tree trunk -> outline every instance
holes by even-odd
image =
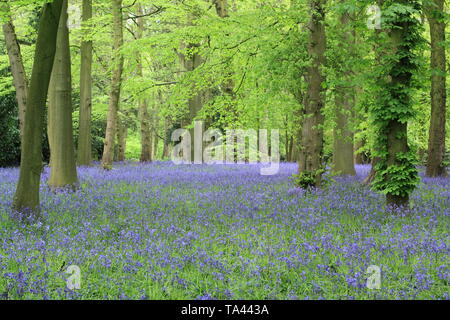
[[[200,66],[204,61],[203,57],[197,52],[197,48],[201,45],[197,43],[188,43],[183,45],[183,47],[188,49],[189,54],[179,54],[180,59],[185,71],[192,72]],[[188,99],[188,105],[189,113],[186,117],[182,122],[182,126],[188,126],[193,125],[194,120],[197,116],[202,108],[205,98],[206,93],[204,89],[199,92],[197,92]],[[194,128],[190,128],[191,142],[191,162],[195,162],[195,156],[196,146],[200,146],[203,142],[203,138],[201,138],[201,141],[197,141],[194,132]],[[192,21],[197,18],[195,12],[190,19],[189,24],[192,25]],[[199,90],[196,89],[196,85],[192,85],[192,91]],[[199,119],[199,121],[204,121],[204,119]]]
[[[335,94],[335,105],[336,123],[333,132],[334,139],[333,152],[333,172],[343,175],[356,175],[354,164],[354,143],[353,145],[354,136],[353,132],[350,128],[352,115],[355,105],[355,88],[352,82],[352,72],[347,68],[344,62],[341,67],[344,68],[340,77],[345,83],[336,85]],[[355,35],[352,31],[349,25],[350,19],[350,13],[347,11],[341,15],[340,20],[343,30],[341,36],[344,53],[347,57],[352,56],[353,47],[355,44]]]
[[[22,143],[21,162],[19,179],[13,203],[13,208],[18,211],[29,210],[38,211],[39,205],[39,196],[40,178],[42,170],[42,140],[44,120],[44,112],[56,49],[56,43],[57,33],[62,7],[63,0],[55,0],[52,2],[44,4],[42,14],[40,20],[33,67],[31,79],[27,97],[27,106],[25,115],[24,132]]]
[[[92,157],[91,136],[91,125],[92,103],[92,41],[84,39],[81,43],[81,55],[80,78],[80,98],[79,121],[79,131],[78,144],[77,161],[79,165],[88,166],[91,164]],[[83,0],[82,9],[82,20],[84,24],[92,18],[92,0]]]
[[[288,151],[288,157],[287,161],[290,162],[294,162],[297,160],[293,158],[294,154],[294,137],[292,134],[289,139],[288,146],[289,144]]]
[[[382,160],[379,156],[375,156],[378,152],[378,151],[375,145],[371,152],[371,170],[368,176],[364,179],[363,184],[367,185],[371,185],[374,181],[377,174],[376,167],[378,163]],[[381,49],[380,41],[375,41],[373,49],[375,56],[375,63],[378,68],[383,64],[382,58],[388,53]],[[386,30],[382,29],[376,29],[375,32],[377,36],[377,39],[381,39],[380,35],[386,32]],[[380,9],[384,4],[385,0],[377,0],[377,4]],[[380,95],[379,90],[376,94],[379,98]]]
[[[216,7],[216,11],[219,17],[224,18],[228,17],[228,5],[227,0],[214,0],[214,3]]]
[[[407,208],[409,204],[409,195],[416,185],[418,178],[413,157],[408,145],[407,120],[412,117],[411,95],[413,87],[412,78],[417,69],[413,61],[415,47],[420,40],[419,31],[419,22],[408,10],[398,10],[390,21],[390,25],[387,31],[390,55],[383,57],[386,72],[382,73],[384,85],[380,88],[383,92],[381,104],[375,111],[375,116],[382,125],[379,129],[379,143],[384,146],[385,153],[381,155],[381,165],[383,169],[375,179],[375,183],[386,195],[386,202],[387,208],[400,207]],[[388,2],[388,6],[420,7],[416,1],[405,0]]]
[[[428,158],[426,170],[426,175],[430,177],[447,176],[446,168],[444,164],[445,150],[446,112],[446,74],[445,29],[446,24],[444,14],[444,0],[433,0],[433,3],[425,7],[425,11],[429,22],[431,41],[431,68],[432,72],[431,81],[431,119],[429,131],[428,152]]]
[[[335,95],[336,119],[336,125],[333,131],[334,140],[333,151],[333,172],[343,175],[356,175],[353,150],[354,149],[353,140],[354,136],[352,130],[349,129],[350,123],[349,119],[353,108],[354,108],[354,99],[353,92],[351,92],[352,88],[345,88],[341,87],[336,89]]]
[[[323,138],[323,129],[324,117],[322,113],[325,102],[324,89],[322,85],[325,80],[321,70],[325,62],[326,37],[324,24],[325,14],[324,6],[327,0],[309,0],[310,21],[308,27],[309,31],[308,52],[311,58],[311,64],[307,69],[306,79],[307,81],[307,89],[304,100],[303,121],[301,133],[299,161],[299,173],[311,175],[314,181],[313,186],[318,188],[321,183],[322,168]]]
[[[123,122],[122,116],[118,116],[118,120],[117,124],[118,128],[117,132],[118,148],[117,161],[121,162],[125,161],[126,145],[126,141],[128,133],[128,129],[126,124],[124,120]]]
[[[56,50],[50,83],[48,102],[48,120],[50,131],[48,132],[50,145],[51,163],[51,171],[48,184],[52,189],[56,189],[66,187],[74,189],[78,181],[76,168],[75,155],[75,149],[73,139],[72,112],[71,60],[70,55],[69,32],[67,25],[68,13],[67,15],[68,0],[64,0],[58,30]]]
[[[7,51],[10,63],[14,86],[16,91],[16,99],[18,104],[19,114],[19,124],[21,137],[23,136],[24,128],[25,113],[27,100],[28,81],[26,75],[20,48],[15,31],[14,24],[9,16],[10,12],[9,4],[5,2],[2,5],[4,11],[7,12],[8,20],[3,26],[4,35]]]
[[[141,149],[140,162],[152,162],[152,147],[151,124],[151,120],[150,115],[148,109],[148,104],[147,99],[143,98],[139,98],[139,115],[141,134]],[[142,39],[145,26],[143,16],[142,18],[143,12],[142,5],[138,5],[138,14],[139,18],[137,20],[138,29],[137,32],[137,39]],[[143,71],[142,58],[140,53],[138,53],[137,60],[137,66],[138,76],[142,78],[143,76]]]
[[[153,151],[153,159],[158,159],[158,154],[159,138],[156,130],[157,126],[155,121],[155,125],[153,129],[154,130]]]
[[[188,125],[192,125],[194,120],[202,108],[203,104],[203,92],[201,92],[188,99],[189,113]],[[199,54],[195,53],[189,59],[184,58],[185,64],[185,68],[189,71],[193,71],[200,66],[203,62],[202,58]],[[201,141],[196,141],[195,131],[193,127],[191,130],[190,128],[191,142],[191,161],[194,162],[195,160],[195,150],[196,150],[195,146],[198,145],[203,144],[203,138],[201,138]],[[199,121],[203,121],[203,119],[199,119]],[[196,45],[190,45],[194,47]]]
[[[388,150],[387,165],[390,166],[396,165],[398,163],[397,154],[405,153],[409,151],[407,140],[407,125],[408,124],[393,120],[388,124],[388,139],[387,144]],[[409,195],[400,195],[389,193],[386,194],[386,201],[388,206],[404,207],[409,205]],[[392,180],[396,177],[392,176],[389,176],[388,179]]]
[[[169,125],[168,124],[169,120],[168,117],[165,117],[164,120],[164,133],[163,150],[162,157],[163,159],[167,159],[169,156],[169,144],[170,142],[168,136],[168,129]]]
[[[140,99],[139,104],[140,125],[141,127],[141,144],[142,150],[141,148],[140,162],[152,162],[152,138],[150,125],[151,121],[148,109],[147,99]]]
[[[114,155],[114,149],[117,125],[117,115],[119,107],[121,88],[122,76],[124,59],[122,53],[119,51],[123,44],[123,25],[122,0],[111,0],[112,4],[113,22],[113,59],[112,63],[113,67],[111,83],[111,89],[109,97],[109,105],[107,117],[107,124],[102,161],[102,165],[104,169],[111,169]]]

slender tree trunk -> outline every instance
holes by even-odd
[[[48,119],[50,130],[48,133],[49,137],[51,158],[51,171],[48,184],[52,189],[56,189],[66,187],[74,189],[78,181],[77,174],[75,156],[75,149],[73,139],[72,112],[72,98],[70,45],[69,40],[69,31],[67,25],[68,16],[67,12],[68,0],[64,0],[58,30],[56,51],[50,84],[48,100]]]
[[[324,24],[326,0],[309,0],[310,23],[308,27],[309,31],[308,52],[311,58],[311,64],[307,69],[306,80],[307,78],[307,89],[304,101],[304,113],[301,134],[299,161],[299,170],[300,174],[310,174],[314,178],[314,187],[319,187],[321,183],[321,177],[323,145],[323,129],[324,117],[322,113],[325,102],[324,89],[322,85],[325,79],[321,69],[325,62],[326,37]]]
[[[153,150],[153,159],[158,159],[158,154],[159,138],[156,130],[157,126],[155,125],[154,129],[155,133],[154,131]]]
[[[83,39],[81,43],[81,55],[80,78],[80,98],[79,121],[79,131],[78,144],[77,161],[79,165],[88,166],[91,164],[92,157],[91,136],[91,125],[92,103],[92,49],[93,45],[91,40]],[[82,9],[82,19],[83,23],[87,23],[92,17],[92,0],[83,0]]]
[[[118,116],[118,129],[117,131],[118,149],[117,161],[121,162],[125,161],[126,145],[126,141],[128,133],[128,129],[126,124],[121,117],[122,116]]]
[[[141,128],[141,144],[142,150],[141,148],[140,162],[152,162],[152,140],[150,128],[151,119],[148,111],[148,107],[147,100],[144,98],[139,100],[139,106],[140,124]]]
[[[25,71],[19,43],[18,42],[14,25],[10,16],[9,18],[10,11],[9,4],[6,2],[2,4],[3,9],[8,15],[8,21],[3,26],[3,31],[8,55],[10,63],[14,86],[16,91],[16,98],[19,110],[19,124],[21,137],[23,136],[26,105],[27,99],[28,82]]]
[[[188,99],[189,113],[189,118],[188,123],[192,124],[195,119],[202,108],[203,104],[203,97],[204,93],[201,92]],[[184,58],[185,66],[186,70],[193,71],[199,67],[203,62],[202,58],[199,54],[195,53],[189,58]],[[199,143],[203,144],[203,137],[200,142],[196,142],[195,131],[194,133],[194,128],[190,129],[191,141],[192,145],[191,146],[191,161],[194,162],[195,158],[195,146],[199,144]],[[195,47],[197,45],[190,45],[191,47]],[[199,121],[204,121],[204,119],[199,119]]]
[[[294,146],[294,137],[292,134],[289,139],[288,146],[289,144],[288,151],[288,162],[292,162],[296,160],[293,158]]]
[[[180,59],[182,64],[184,68],[187,72],[191,72],[198,68],[204,61],[203,57],[199,54],[197,49],[200,45],[197,43],[188,43],[183,45],[183,47],[188,49],[189,54],[179,54]],[[201,91],[197,92],[188,99],[188,105],[189,113],[186,117],[182,122],[182,126],[189,125],[193,125],[193,121],[197,116],[202,108],[206,95],[205,89]],[[195,146],[198,145],[203,144],[203,138],[199,141],[197,141],[194,132],[194,128],[190,129],[191,141],[191,162],[195,162]],[[192,20],[198,17],[194,13],[191,18],[189,24],[192,25]],[[192,91],[197,90],[193,84]],[[206,119],[197,119],[200,121],[204,121]]]
[[[368,176],[364,179],[363,184],[366,185],[371,185],[375,179],[377,173],[376,166],[380,163],[382,159],[378,156],[374,156],[377,152],[376,148],[371,150],[371,169]],[[381,50],[379,41],[375,41],[373,49],[375,56],[375,64],[379,67],[383,64],[382,59],[385,54],[388,54],[388,52],[384,52],[384,50]],[[375,34],[377,35],[377,39],[380,39],[380,35],[387,31],[383,29],[376,29]],[[385,0],[377,0],[377,4],[379,8],[383,7]],[[380,94],[379,89],[376,94],[379,98]]]
[[[56,43],[57,33],[62,7],[63,0],[55,0],[52,2],[44,4],[42,14],[40,20],[33,67],[31,79],[27,97],[27,106],[25,115],[24,132],[22,142],[21,163],[19,179],[13,203],[13,209],[20,211],[27,210],[38,211],[39,205],[39,195],[40,179],[42,168],[42,140],[44,120],[44,112],[56,49]]]
[[[163,152],[162,156],[164,160],[165,159],[169,157],[169,142],[170,144],[168,137],[168,126],[169,128],[168,121],[169,121],[167,117],[165,117],[164,120],[164,135]]]
[[[117,125],[117,115],[119,106],[124,58],[120,50],[123,44],[123,25],[122,0],[111,0],[113,17],[113,67],[111,83],[111,89],[109,99],[109,105],[107,117],[107,124],[103,155],[102,160],[102,165],[104,169],[110,169],[112,166]]]
[[[143,98],[139,98],[139,115],[141,134],[141,149],[140,162],[152,162],[152,151],[151,124],[151,120],[148,108],[148,104],[147,99]],[[137,20],[138,29],[137,30],[137,39],[141,39],[143,36],[145,26],[143,17],[141,17],[143,14],[143,10],[141,4],[138,7],[138,16],[140,16]],[[138,76],[142,78],[143,76],[143,71],[142,58],[140,53],[138,53],[137,60],[137,64]]]
[[[432,4],[425,6],[425,11],[429,22],[431,41],[431,67],[432,71],[431,82],[431,119],[429,131],[428,152],[428,160],[426,170],[426,175],[430,177],[447,176],[446,168],[444,164],[445,150],[446,112],[446,74],[445,28],[446,24],[444,14],[444,0],[433,0]]]

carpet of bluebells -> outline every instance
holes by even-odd
[[[294,187],[291,177],[296,171],[296,164],[282,164],[278,176],[261,176],[257,165],[209,166],[205,165],[175,166],[167,161],[149,164],[125,163],[116,165],[112,171],[104,171],[97,166],[79,169],[80,187],[76,192],[51,192],[46,185],[49,173],[48,167],[43,173],[41,191],[42,219],[31,223],[19,223],[10,208],[18,176],[18,169],[0,169],[0,299],[449,299],[450,281],[450,178],[423,179],[411,198],[412,210],[387,214],[382,197],[360,183],[371,168],[358,165],[356,177],[340,177],[323,189],[307,192]],[[81,290],[71,290],[66,287],[66,268],[75,264],[81,268]],[[381,289],[367,289],[367,269],[371,264],[381,267]]]

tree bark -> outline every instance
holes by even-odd
[[[433,0],[433,4],[425,5],[425,11],[429,22],[431,41],[431,68],[432,72],[431,81],[431,118],[429,131],[428,152],[428,158],[426,170],[426,175],[430,177],[447,176],[446,168],[444,164],[445,150],[446,112],[446,74],[445,29],[446,26],[444,14],[444,0]]]
[[[92,160],[91,133],[92,101],[92,51],[93,45],[91,40],[83,39],[81,43],[81,55],[80,78],[80,98],[79,121],[79,131],[78,144],[77,161],[79,165],[85,166],[89,166]],[[82,20],[85,25],[92,17],[92,0],[83,0],[82,9]]]
[[[52,2],[44,4],[40,21],[32,73],[28,94],[27,106],[25,115],[24,132],[22,143],[21,162],[19,179],[13,203],[13,208],[18,211],[30,210],[36,213],[39,208],[39,196],[40,178],[42,170],[42,140],[44,120],[44,112],[56,49],[56,43],[57,33],[62,7],[63,0],[55,0]]]
[[[188,124],[191,125],[203,106],[204,94],[203,92],[200,92],[189,98],[188,102],[189,112]],[[193,53],[191,57],[183,57],[184,66],[187,71],[193,71],[200,66],[203,62],[203,58],[199,54]],[[194,162],[195,160],[195,147],[198,143],[195,136],[194,128],[190,129],[191,141],[191,161]],[[191,44],[187,46],[193,48],[197,46],[196,44]],[[202,137],[199,143],[203,144],[203,139]],[[204,119],[199,119],[200,122]]]
[[[147,99],[143,98],[139,98],[139,115],[141,134],[141,149],[140,162],[152,162],[152,144],[151,123],[151,119],[148,108],[148,104]],[[137,23],[138,27],[136,36],[140,40],[143,36],[145,26],[143,17],[143,10],[142,5],[138,5],[138,16]],[[142,57],[140,53],[138,53],[137,60],[137,68],[138,76],[142,78],[143,76],[143,72]]]
[[[228,1],[226,0],[214,0],[214,3],[216,7],[216,11],[219,17],[224,18],[228,17]]]
[[[364,179],[363,184],[366,185],[371,185],[376,177],[377,172],[376,167],[378,163],[382,160],[379,156],[374,156],[378,150],[374,149],[371,152],[371,170],[368,176]],[[380,44],[376,41],[375,41],[373,49],[375,56],[375,64],[379,67],[382,63],[382,57],[388,52],[384,52],[379,48]],[[378,39],[382,33],[387,31],[383,29],[376,29],[375,32]],[[377,0],[377,4],[381,9],[385,0]],[[381,93],[377,92],[377,96]]]
[[[68,0],[64,0],[58,30],[56,50],[50,83],[48,102],[48,121],[50,129],[48,133],[49,137],[51,158],[51,170],[48,184],[52,189],[65,188],[74,189],[78,182],[75,157],[75,149],[73,139],[72,110],[72,105],[71,64],[69,35],[69,31],[67,25],[68,16],[67,12],[68,4]]]
[[[165,117],[164,120],[164,133],[163,150],[162,157],[163,159],[167,159],[169,156],[169,144],[170,142],[168,136],[168,131],[169,123],[168,125],[169,120],[168,117]]]
[[[3,26],[3,31],[8,55],[10,63],[13,82],[16,92],[16,99],[18,104],[19,114],[19,124],[21,137],[23,137],[26,105],[27,103],[27,98],[28,82],[25,71],[19,43],[18,42],[13,22],[9,16],[10,12],[9,4],[6,2],[1,5],[3,9],[8,15],[8,21]]]
[[[353,141],[354,135],[351,129],[349,128],[350,124],[349,118],[354,107],[354,96],[352,91],[351,93],[352,88],[343,88],[341,87],[336,89],[335,96],[336,118],[336,125],[333,131],[334,140],[333,149],[333,172],[343,175],[356,175],[354,163],[354,146]]]
[[[308,28],[309,30],[308,53],[311,58],[311,64],[307,69],[306,77],[307,83],[307,89],[304,100],[303,121],[301,133],[301,139],[299,157],[299,173],[311,174],[314,179],[314,187],[319,187],[321,184],[321,177],[323,145],[323,129],[324,117],[322,113],[325,102],[324,89],[322,85],[325,80],[321,70],[325,62],[326,37],[324,24],[325,14],[324,6],[327,0],[310,0],[309,5],[310,19]]]
[[[128,133],[128,129],[125,121],[123,121],[122,116],[118,115],[118,123],[117,121],[118,128],[117,132],[118,148],[117,161],[121,162],[125,161],[126,145],[126,141]]]
[[[349,128],[355,105],[355,88],[352,83],[352,73],[344,62],[342,65],[343,70],[340,78],[344,80],[346,84],[337,84],[335,91],[335,105],[336,123],[333,132],[334,139],[333,150],[333,172],[343,175],[356,175],[354,164],[354,136],[353,131]],[[350,13],[347,11],[341,15],[340,20],[341,24],[344,29],[340,35],[344,51],[347,57],[352,56],[352,51],[355,44],[355,35],[352,31],[349,25],[350,19]]]
[[[102,165],[104,169],[111,169],[113,160],[115,140],[117,127],[117,115],[119,107],[122,80],[122,76],[124,59],[122,53],[119,52],[123,44],[123,25],[122,0],[111,0],[112,4],[113,22],[113,62],[112,60],[113,67],[111,83],[111,89],[109,97],[109,105],[107,117],[107,124],[102,161]]]
[[[401,103],[410,107],[410,93],[406,93],[401,92],[402,96],[400,97],[398,88],[404,87],[411,88],[411,80],[413,75],[410,70],[404,71],[405,67],[409,67],[408,55],[412,53],[410,48],[404,46],[405,41],[411,36],[409,34],[411,27],[408,22],[403,21],[404,16],[398,18],[388,32],[391,49],[394,54],[402,53],[402,57],[396,61],[389,67],[387,75],[388,81],[388,93],[393,99],[402,99]],[[387,168],[394,168],[398,166],[402,167],[404,165],[398,155],[408,154],[409,152],[407,129],[407,123],[397,114],[393,113],[387,124],[386,130],[387,134],[386,149],[387,153],[386,162]],[[409,193],[404,192],[400,194],[388,191],[386,194],[386,203],[388,208],[397,207],[402,207],[407,208],[409,205]],[[399,177],[402,173],[393,172],[385,176],[388,185],[398,183]],[[385,108],[393,108],[390,101],[385,101]],[[408,0],[404,0],[401,4],[408,4]]]
[[[189,43],[183,44],[183,47],[187,48],[190,53],[188,55],[184,54],[179,54],[180,61],[184,68],[188,72],[192,72],[200,66],[204,61],[203,57],[197,52],[197,48],[200,47],[200,43]],[[188,99],[188,105],[189,113],[181,124],[183,126],[189,125],[193,125],[194,119],[196,118],[203,106],[206,95],[207,94],[204,89],[199,91],[201,92],[197,92]],[[198,145],[203,144],[203,138],[201,138],[201,141],[197,141],[194,132],[194,128],[190,128],[191,142],[191,162],[195,162],[195,146]],[[189,24],[192,25],[192,21],[197,17],[194,12],[190,18]],[[192,87],[192,91],[198,90],[194,84]],[[197,119],[204,122],[205,119]]]

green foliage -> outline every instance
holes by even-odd
[[[417,164],[416,158],[414,153],[410,152],[408,153],[398,154],[396,155],[397,163],[393,165],[386,165],[385,162],[379,162],[376,166],[377,173],[374,180],[374,185],[385,194],[389,194],[404,197],[409,195],[413,191],[420,180],[418,174],[415,164]]]
[[[303,171],[298,174],[294,174],[292,177],[293,182],[296,186],[306,190],[308,190],[312,188],[316,185],[315,183],[317,175],[318,176],[322,176],[326,171],[326,169],[322,168],[314,171]],[[326,181],[322,181],[325,182],[324,185],[326,185]]]
[[[377,87],[377,99],[371,106],[372,123],[376,131],[375,150],[375,155],[380,157],[374,184],[375,188],[387,194],[399,196],[407,196],[413,191],[418,181],[415,156],[413,151],[395,155],[395,164],[387,164],[388,152],[388,136],[392,123],[406,123],[415,117],[412,99],[416,90],[415,76],[420,67],[420,61],[417,55],[417,50],[423,41],[422,34],[422,28],[418,17],[420,13],[420,5],[418,1],[412,0],[402,1],[385,1],[383,7],[383,31],[377,36],[381,44],[377,53],[381,60],[378,68]],[[397,139],[406,139],[407,137],[396,136]],[[400,32],[402,36],[397,36]]]
[[[92,142],[91,140],[92,152],[93,160],[100,160],[102,156],[103,152],[104,143],[104,139],[106,131],[106,113],[96,111],[92,113],[91,128],[91,134]],[[78,110],[75,110],[72,115],[73,121],[73,134],[76,147],[78,145],[79,121],[79,114]],[[99,108],[98,106],[95,107]]]
[[[17,103],[15,99],[15,92],[0,97],[0,130],[1,134],[0,145],[0,167],[11,166],[17,166],[20,162],[20,139],[19,122],[17,112]]]

